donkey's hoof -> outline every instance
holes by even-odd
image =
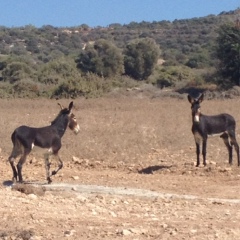
[[[52,182],[51,178],[49,177],[47,178],[48,184],[51,184]]]
[[[17,183],[17,178],[13,177],[12,180],[13,184],[16,183]]]
[[[55,175],[57,173],[54,169],[54,171],[52,171],[52,175]]]

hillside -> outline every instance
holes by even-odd
[[[165,66],[183,66],[188,68],[183,73],[190,79],[195,79],[196,74],[209,72],[216,65],[216,58],[214,53],[217,30],[221,25],[230,22],[234,22],[240,17],[240,8],[230,12],[223,12],[218,15],[211,15],[200,18],[186,19],[170,21],[130,23],[126,25],[112,24],[105,28],[102,27],[90,28],[85,24],[67,29],[63,28],[58,28],[49,25],[38,28],[30,25],[19,28],[7,28],[3,26],[0,27],[0,77],[3,82],[9,82],[16,85],[19,80],[23,81],[27,87],[24,91],[34,88],[42,88],[36,95],[47,95],[45,85],[53,85],[55,86],[71,78],[78,78],[78,74],[75,71],[75,59],[86,45],[100,39],[104,39],[113,42],[118,48],[123,49],[130,40],[149,37],[153,38],[160,47],[161,51],[161,58]],[[15,75],[9,79],[4,79],[2,73],[8,64],[13,62],[19,62],[13,69],[22,69],[16,71]],[[59,77],[59,70],[52,71],[55,66],[48,65],[54,61],[60,61],[68,64],[64,73]],[[13,84],[9,88],[6,84],[1,87],[10,94],[22,91],[18,85],[12,90]],[[68,76],[70,71],[75,73],[71,76]],[[134,83],[126,84],[132,87]],[[120,81],[129,82],[126,79]],[[4,94],[0,92],[2,98]],[[64,67],[60,66],[61,70]]]

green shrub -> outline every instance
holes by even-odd
[[[28,79],[24,80],[22,80],[18,81],[12,85],[12,91],[11,89],[12,95],[15,97],[28,98],[35,98],[41,96],[42,91],[41,84],[34,82]]]

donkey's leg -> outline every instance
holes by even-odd
[[[194,132],[196,133],[193,133],[195,141],[196,146],[196,150],[197,162],[196,166],[197,168],[200,164],[200,149],[202,141],[202,137],[198,132]]]
[[[23,182],[22,173],[22,167],[26,160],[29,153],[30,153],[31,149],[24,149],[24,153],[21,157],[17,165],[18,175],[19,178],[19,182]]]
[[[239,166],[240,166],[239,150],[239,146],[236,140],[237,139],[233,140],[235,141],[231,140],[231,144],[234,145],[235,150],[237,154],[238,167]]]
[[[196,142],[196,148],[197,162],[196,166],[197,168],[200,164],[200,143],[198,142]]]
[[[51,163],[49,162],[49,158],[52,153],[50,152],[49,152],[44,155],[45,163],[46,174],[46,178],[48,182],[49,185],[52,181],[50,177],[50,169]]]
[[[11,156],[10,156],[8,160],[9,161],[13,172],[13,176],[12,180],[13,182],[17,182],[17,179],[18,175],[17,170],[14,163],[15,158]]]
[[[58,171],[62,169],[63,165],[63,163],[61,159],[58,155],[59,154],[54,155],[58,158],[58,168],[56,170],[52,171],[52,175],[58,174],[57,173]]]
[[[52,153],[49,153],[45,154],[45,160],[46,174],[47,180],[49,185],[52,182],[51,177],[52,176],[56,174],[57,174],[57,173],[61,168],[62,170],[63,164],[63,163],[59,156],[57,155],[59,154],[53,154],[53,156],[56,158],[57,157],[59,164],[58,162],[58,167],[55,171],[54,169],[50,175],[50,170],[51,162],[50,164],[49,159],[50,155],[52,155]]]
[[[58,161],[58,168],[55,170],[53,170],[51,176],[57,174],[57,173],[61,168],[62,170],[63,164],[63,163],[59,156],[58,157],[58,153],[61,147],[61,139],[59,138],[60,139],[55,139],[54,145],[52,146],[51,151],[52,149],[52,153],[55,159],[56,157]],[[49,179],[51,180],[50,177],[49,175]],[[50,180],[49,184],[51,182]]]
[[[240,166],[239,151],[239,146],[236,139],[235,134],[235,132],[231,132],[230,134],[229,132],[231,147],[233,145],[237,154],[238,167],[239,166]]]
[[[207,150],[206,152],[207,144],[207,138],[203,138],[202,147],[203,162],[203,165],[206,166],[206,156]]]
[[[9,162],[11,166],[13,172],[13,176],[12,180],[13,182],[17,182],[18,174],[17,170],[14,163],[15,159],[20,155],[20,152],[16,145],[13,148],[12,152],[8,159]]]
[[[219,136],[223,139],[224,143],[226,146],[228,150],[229,156],[229,164],[232,165],[232,144],[229,143],[229,136],[228,134],[224,132],[222,135]]]

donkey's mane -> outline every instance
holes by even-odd
[[[65,109],[62,109],[56,117],[51,123],[51,125],[52,125],[58,121],[60,117],[63,117],[61,116],[65,115],[69,113],[69,110],[67,108],[63,108]]]

